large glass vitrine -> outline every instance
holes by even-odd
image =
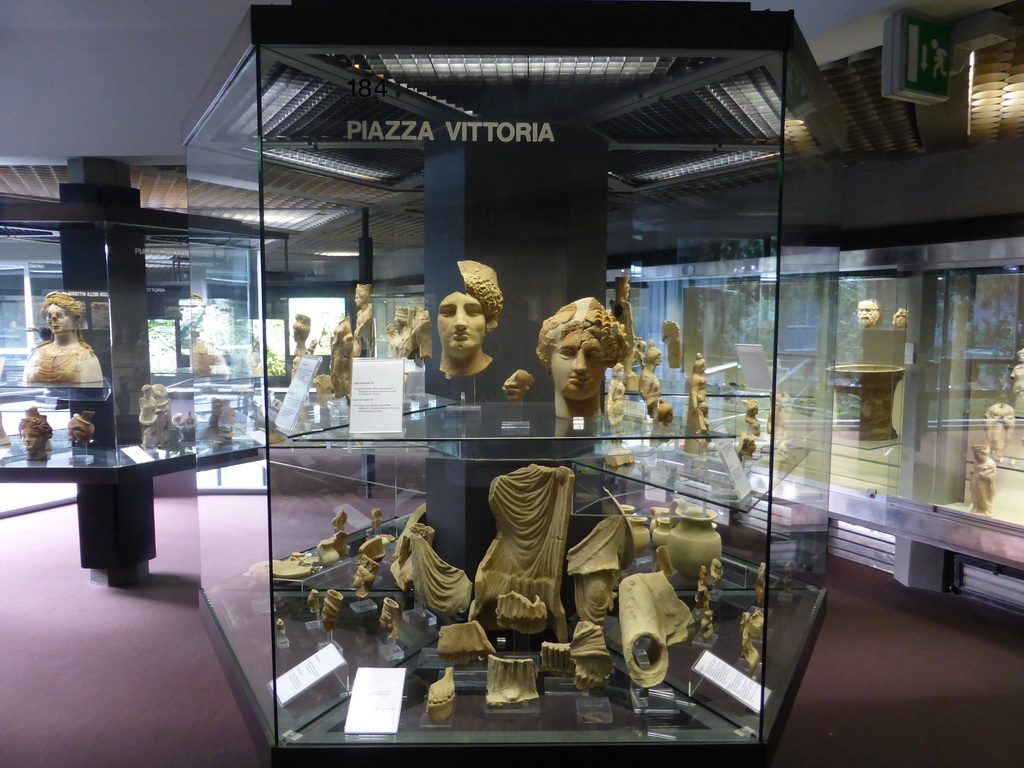
[[[751,13],[745,4],[516,2],[489,5],[485,24],[477,6],[460,3],[400,3],[382,28],[371,11],[348,3],[253,9],[187,136],[196,212],[218,203],[288,237],[264,237],[247,292],[237,285],[235,320],[249,313],[251,337],[234,342],[262,352],[263,380],[252,407],[264,420],[267,506],[248,496],[201,498],[204,605],[212,634],[277,762],[302,761],[318,750],[454,745],[477,760],[499,745],[532,750],[686,746],[692,753],[725,748],[760,760],[796,687],[824,609],[823,573],[832,423],[830,373],[835,341],[837,120],[790,14]],[[403,382],[392,400],[367,398],[365,386],[388,387],[376,365]],[[401,414],[389,428],[359,420],[386,401]]]
[[[1021,443],[1013,430],[1022,405],[1018,398],[1021,388],[1021,239],[1014,235],[1019,225],[1009,218],[859,234],[866,246],[843,253],[838,362],[869,364],[878,385],[847,388],[851,406],[848,423],[838,421],[833,446],[834,511],[837,517],[894,535],[903,541],[891,565],[904,580],[915,580],[913,561],[929,551],[924,560],[935,561],[927,585],[940,589],[960,576],[940,565],[946,551],[969,555],[999,565],[1019,566],[1024,560],[1021,535],[1024,519],[1015,500],[1020,478]],[[857,321],[857,305],[864,300],[879,305],[878,322],[865,328]],[[843,418],[840,404],[847,376],[840,373],[836,386],[836,419]],[[864,413],[879,412],[886,421],[871,425]],[[900,246],[880,245],[894,239],[908,242]]]

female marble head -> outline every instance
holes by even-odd
[[[596,299],[587,297],[564,306],[543,322],[538,338],[537,356],[554,379],[556,415],[564,418],[594,416],[600,410],[600,392],[605,370],[620,360],[627,348],[623,325],[607,313]]]
[[[84,312],[84,305],[66,292],[55,291],[47,294],[43,300],[41,310],[42,316],[55,337],[62,332],[68,333],[73,331],[80,343],[84,343],[80,328],[80,322]]]
[[[440,303],[437,322],[442,351],[440,370],[450,376],[472,376],[486,369],[493,358],[483,352],[483,341],[486,334],[497,327],[503,307],[503,299],[494,270],[476,261],[459,261],[458,265],[464,279],[465,293],[455,292],[445,297]]]

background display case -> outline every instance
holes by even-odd
[[[1011,219],[951,222],[940,227],[859,234],[865,247],[844,252],[841,295],[849,296],[840,309],[850,328],[840,328],[839,353],[852,361],[860,354],[897,372],[884,389],[892,401],[890,435],[844,435],[845,427],[837,428],[833,449],[834,514],[838,519],[895,537],[895,551],[848,548],[847,554],[895,571],[900,580],[939,589],[962,583],[962,567],[952,568],[950,552],[982,559],[993,581],[1000,581],[999,567],[1024,564],[1024,522],[1017,504],[1022,443],[1013,428],[1020,412],[1014,375],[1021,346],[1021,280],[1019,224]],[[979,468],[973,451],[976,445],[987,445],[993,461],[995,498],[990,515],[972,506],[971,480]],[[883,312],[878,327],[862,331],[852,324],[854,301],[876,296]],[[986,598],[1013,603],[1013,588],[985,588]],[[897,328],[890,318],[900,306],[909,310],[906,328]],[[906,244],[885,248],[877,244],[895,240]]]
[[[283,766],[328,750],[457,745],[465,759],[484,759],[496,745],[576,759],[588,750],[685,744],[692,755],[730,748],[737,759],[761,760],[781,725],[826,606],[822,587],[833,422],[829,367],[834,358],[838,266],[835,111],[790,14],[752,13],[742,3],[502,3],[489,8],[488,26],[460,35],[474,7],[463,3],[399,3],[387,28],[371,32],[374,13],[350,4],[254,7],[187,134],[197,214],[205,210],[205,182],[231,187],[230,214],[288,234],[263,238],[259,251],[222,265],[253,277],[247,292],[238,285],[233,316],[263,351],[268,515],[252,496],[200,498],[202,605],[209,630],[254,727]],[[498,324],[483,339],[492,363],[474,377],[447,377],[438,367],[442,346],[435,327],[432,358],[407,362],[400,432],[354,431],[343,397],[321,403],[290,377],[291,326],[301,307],[322,307],[325,328],[356,316],[356,284],[372,284],[377,359],[391,357],[386,330],[398,306],[425,307],[437,325],[438,307],[449,294],[465,290],[457,261],[478,260],[495,270],[504,302]],[[624,641],[619,603],[607,615],[594,653],[606,666],[593,689],[579,688],[540,662],[544,644],[587,632],[565,556],[597,531],[621,527],[625,550],[608,573],[643,584],[657,568],[655,547],[693,536],[720,540],[723,575],[710,597],[715,625],[705,641],[684,630],[666,647]],[[569,303],[586,296],[617,312],[616,278],[628,278],[634,334],[662,349],[661,398],[675,413],[670,423],[649,416],[638,394],[627,394],[621,421],[602,411],[594,417],[556,418],[553,382],[536,354],[541,324]],[[483,659],[454,666],[455,713],[435,722],[426,714],[430,688],[451,664],[438,649],[440,633],[465,631],[470,615],[463,604],[439,609],[425,581],[408,588],[400,541],[385,539],[372,587],[364,579],[379,534],[399,538],[418,518],[433,530],[432,551],[473,581],[480,614],[495,658],[527,668],[538,696],[502,707],[488,700],[488,663]],[[543,591],[547,618],[540,633],[495,626],[487,617],[488,589]],[[692,615],[698,577],[676,566],[656,611]],[[496,530],[536,542],[526,550],[530,564],[488,570]],[[698,353],[705,362],[708,432],[687,420]],[[558,496],[550,515],[511,532],[506,518],[531,500]],[[360,700],[372,676],[392,703],[359,726]],[[523,403],[505,402],[502,385],[518,368],[535,376]],[[671,368],[662,338],[662,321],[681,326],[682,360]],[[334,628],[325,630],[321,611],[329,589],[344,598]],[[301,408],[286,425],[274,400],[292,398]],[[380,628],[385,611],[401,610],[396,632]],[[754,453],[741,460],[735,450],[745,431]],[[646,680],[636,669],[656,668],[664,679]],[[194,278],[192,293],[212,297]]]
[[[6,483],[76,483],[83,565],[96,581],[113,584],[134,582],[144,576],[155,553],[153,521],[153,478],[195,467],[196,430],[190,330],[197,323],[199,302],[191,300],[190,250],[235,247],[245,242],[244,226],[171,212],[143,209],[126,164],[81,157],[69,161],[69,182],[60,186],[60,203],[8,200],[0,205],[0,259],[3,275],[4,336],[0,394],[3,422],[12,443],[0,449]],[[53,335],[41,313],[45,296],[58,290],[81,303],[80,334],[98,360],[103,379],[78,384],[26,381],[25,364],[36,347]],[[45,417],[52,432],[45,460],[28,458],[17,427],[31,407]],[[87,443],[74,444],[66,428],[74,415],[90,412],[94,431]]]

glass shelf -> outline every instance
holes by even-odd
[[[312,430],[294,434],[291,438],[297,442],[333,443],[355,441],[403,442],[411,440],[422,441],[533,441],[538,439],[569,440],[672,440],[709,437],[687,431],[684,423],[678,417],[673,423],[665,425],[635,417],[624,417],[621,423],[613,425],[604,415],[579,420],[556,417],[551,403],[484,403],[477,408],[460,410],[438,404],[435,408],[409,413],[403,419],[403,431],[399,433],[350,433],[347,425],[316,431]],[[714,437],[735,439],[736,435],[729,433],[715,433]]]

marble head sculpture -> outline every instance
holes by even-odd
[[[437,323],[442,350],[440,370],[450,377],[475,375],[486,369],[493,358],[482,350],[485,335],[497,328],[503,307],[503,298],[494,269],[475,261],[459,261],[458,265],[465,284],[465,293],[457,292],[448,295],[440,302]]]
[[[880,311],[877,303],[872,299],[859,301],[857,310],[859,323],[865,328],[869,328],[873,327],[879,322],[880,316]]]
[[[538,336],[537,356],[554,379],[556,415],[563,418],[595,416],[599,411],[601,388],[605,371],[621,359],[627,347],[623,326],[591,296],[566,305],[544,321]]]

